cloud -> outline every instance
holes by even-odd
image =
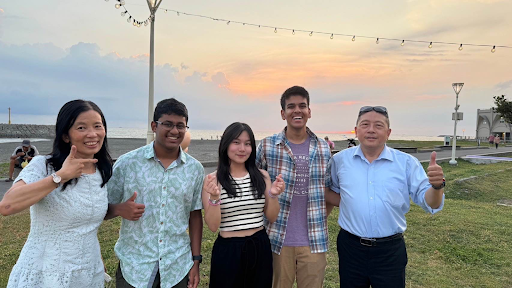
[[[496,84],[494,88],[498,90],[499,91],[506,90],[512,87],[512,80],[504,82],[503,82]]]
[[[219,88],[220,87],[228,87],[230,84],[229,80],[228,80],[223,72],[217,72],[216,74],[212,75],[211,79],[213,83],[217,84]]]
[[[186,65],[182,62],[180,65],[181,70],[186,70],[190,67]]]

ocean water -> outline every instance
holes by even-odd
[[[116,127],[108,129],[108,138],[131,138],[146,139],[146,129],[138,128],[127,128]],[[190,130],[192,139],[199,140],[220,140],[223,131],[219,130]],[[443,137],[428,136],[394,135],[393,132],[390,136],[390,140],[404,140],[427,141],[443,141]],[[345,140],[349,138],[356,138],[354,134],[335,133],[331,132],[314,131],[316,135],[322,138],[328,136],[330,140],[335,141]],[[260,140],[268,136],[270,136],[281,131],[274,131],[269,130],[265,131],[254,131],[256,140]],[[0,143],[4,143],[21,142],[20,138],[0,138]],[[31,142],[46,141],[52,141],[48,139],[30,138]]]

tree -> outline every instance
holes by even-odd
[[[496,106],[496,108],[494,108],[494,111],[500,114],[507,123],[512,124],[512,101],[507,101],[504,94],[500,96],[494,96],[494,102]]]

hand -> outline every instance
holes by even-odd
[[[135,200],[137,196],[137,192],[134,192],[132,196],[125,202],[119,205],[119,210],[118,214],[123,218],[130,221],[136,221],[140,219],[140,218],[143,214],[145,210],[145,205],[143,204],[135,203]]]
[[[428,167],[427,170],[428,179],[431,185],[434,186],[438,187],[442,185],[444,177],[443,171],[441,167],[437,164],[436,163],[436,151],[432,152],[430,162]]]
[[[214,176],[210,174],[208,174],[204,184],[203,189],[210,195],[210,199],[213,200],[218,200],[220,197],[220,190],[217,184],[216,176]]]
[[[199,263],[194,262],[194,265],[189,272],[189,279],[187,288],[197,288],[198,285],[200,281],[199,270]]]
[[[279,195],[283,192],[285,188],[285,184],[281,174],[279,174],[276,178],[276,179],[272,184],[270,191],[270,192],[273,196],[277,196]]]
[[[26,155],[25,154],[24,152],[20,152],[16,154],[18,155],[17,156],[21,157]]]
[[[87,163],[97,163],[99,159],[79,159],[75,158],[76,156],[77,149],[75,145],[72,145],[70,153],[63,163],[62,167],[57,174],[62,178],[62,182],[66,182],[72,179],[80,177],[83,171],[83,169]]]

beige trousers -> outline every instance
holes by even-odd
[[[296,278],[297,282],[297,288],[322,288],[325,274],[326,262],[326,253],[311,253],[309,245],[303,247],[283,247],[280,255],[273,253],[273,288],[292,288]]]

